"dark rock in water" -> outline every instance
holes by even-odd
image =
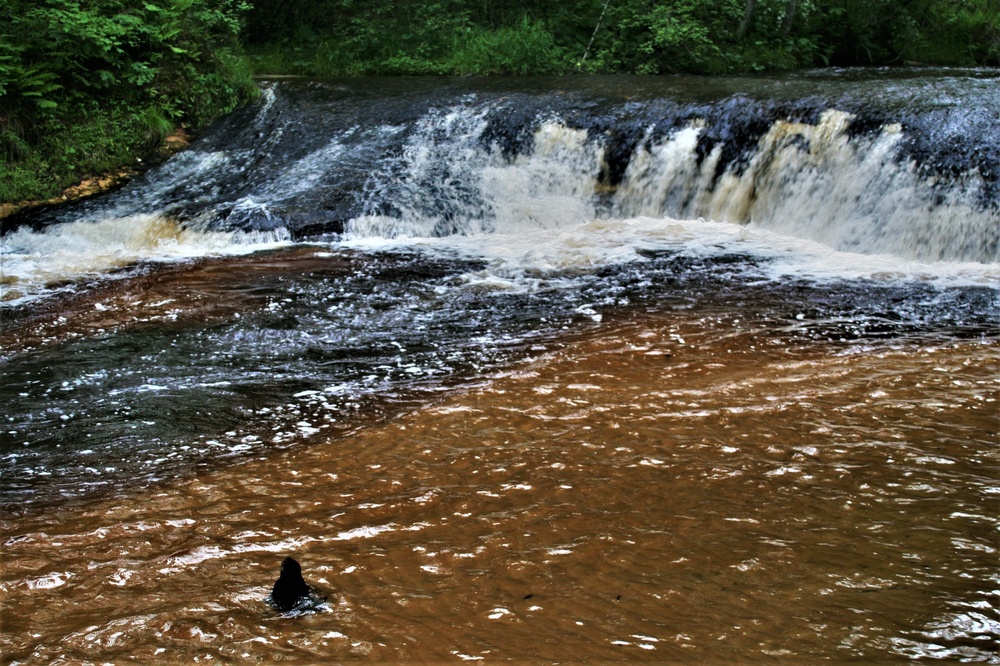
[[[269,601],[278,611],[285,612],[292,610],[300,600],[310,595],[310,589],[303,579],[300,565],[294,558],[286,557],[282,564],[279,578],[274,584]]]

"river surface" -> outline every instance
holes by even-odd
[[[188,149],[113,194],[3,219],[0,346],[4,427],[0,436],[0,650],[6,663],[273,661],[814,662],[935,660],[1000,663],[1000,212],[1000,78],[980,70],[810,71],[778,78],[401,79],[263,82],[260,102],[221,121]],[[285,556],[296,557],[321,599],[282,615],[264,602]]]

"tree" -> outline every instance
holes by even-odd
[[[742,20],[737,32],[737,41],[743,41],[748,33],[753,17],[756,8],[757,0],[746,0],[746,3]]]
[[[787,38],[791,31],[792,26],[794,22],[796,13],[798,9],[799,0],[787,0],[785,12],[782,22],[780,32],[782,37]]]

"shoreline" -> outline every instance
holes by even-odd
[[[167,159],[190,145],[194,138],[182,125],[165,138],[161,144],[136,161],[134,165],[124,166],[117,170],[89,176],[81,180],[76,184],[64,189],[60,195],[44,200],[31,200],[0,204],[0,219],[4,219],[19,213],[39,208],[58,205],[84,199],[113,190],[126,184],[133,178],[160,164]]]

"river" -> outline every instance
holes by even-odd
[[[3,219],[0,345],[4,428],[0,434],[1,647],[6,663],[253,661],[540,661],[775,662],[948,660],[1000,663],[1000,539],[1000,76],[989,70],[821,70],[774,77],[722,78],[373,79],[264,81],[259,102],[220,121],[187,149],[111,194]],[[294,556],[325,600],[282,615],[264,602],[284,557]]]

